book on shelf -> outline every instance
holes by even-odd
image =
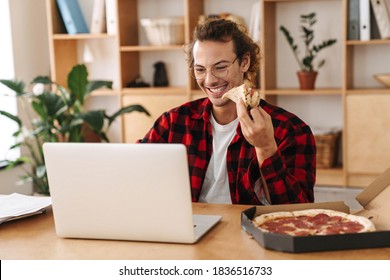
[[[91,34],[98,34],[103,33],[106,31],[105,6],[105,0],[94,0],[92,12],[92,16],[91,20],[90,31]]]
[[[117,16],[118,18],[117,4],[117,0],[105,0],[106,20],[106,22],[107,34],[116,35],[118,30]]]
[[[371,35],[371,39],[381,39],[381,37],[378,25],[376,20],[375,17],[372,5],[370,5],[370,17]]]
[[[347,39],[350,40],[358,40],[360,39],[360,35],[359,14],[359,6],[360,0],[349,0],[348,3],[348,28]]]
[[[370,40],[371,38],[371,27],[370,22],[371,24],[370,15],[370,0],[359,0],[359,30],[360,40]]]
[[[386,38],[390,38],[390,19],[388,9],[385,0],[371,0],[371,4],[373,12],[379,32],[380,36],[380,38],[384,39]]]
[[[56,0],[58,8],[64,23],[66,29],[68,34],[89,33],[89,31],[83,14],[80,7],[78,0]]]

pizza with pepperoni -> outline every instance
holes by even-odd
[[[370,220],[364,217],[345,213],[333,210],[323,209],[311,209],[309,210],[289,211],[264,214],[256,217],[252,221],[255,226],[266,232],[291,235],[296,236],[327,235],[338,234],[355,233],[375,231],[375,226]]]
[[[231,100],[236,103],[237,103],[239,99],[242,99],[247,107],[249,109],[257,107],[259,105],[261,98],[259,92],[255,91],[254,91],[250,88],[249,88],[244,84],[241,85],[230,90],[221,97],[223,98],[227,98]]]

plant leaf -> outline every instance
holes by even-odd
[[[17,96],[23,95],[24,94],[25,84],[23,81],[15,80],[7,80],[1,79],[0,82],[1,83],[16,93]]]
[[[312,41],[314,38],[314,31],[311,29],[306,28],[305,26],[301,26],[301,30],[304,35],[302,36],[304,39],[305,45],[308,46],[309,46]]]
[[[88,82],[87,87],[87,93],[89,93],[97,89],[104,87],[111,89],[112,89],[112,85],[113,83],[112,81],[96,80],[97,81],[92,81]]]
[[[325,59],[321,60],[318,64],[317,68],[321,68],[325,63],[325,60],[323,60]]]
[[[303,58],[302,63],[305,65],[306,71],[312,71],[313,69],[312,62],[314,58],[313,56],[307,56]]]
[[[67,110],[67,106],[64,102],[62,97],[56,94],[50,92],[46,92],[41,95],[38,96],[38,98],[41,102],[41,103],[44,107],[47,115],[45,116],[41,116],[45,119],[49,116],[53,118],[57,117],[58,116],[62,113]]]
[[[330,39],[325,41],[324,40],[321,44],[314,46],[313,45],[313,50],[317,52],[317,53],[321,50],[332,45],[336,43],[338,41],[335,39]]]
[[[44,84],[52,84],[52,83],[51,79],[47,76],[39,76],[35,78],[31,81],[31,84],[41,83]]]
[[[8,166],[4,169],[7,170],[8,170],[17,166],[21,164],[27,163],[31,163],[32,162],[31,158],[30,158],[26,156],[22,156],[14,160],[8,160]]]
[[[136,111],[141,113],[145,113],[148,116],[150,116],[150,113],[141,105],[130,105],[120,109],[110,116],[107,116],[109,120],[109,125],[119,116],[123,114],[130,113]]]
[[[33,101],[32,100],[31,105],[36,113],[37,113],[42,119],[47,120],[47,118],[48,116],[46,111],[44,107],[41,103],[36,101]]]
[[[105,134],[103,131],[99,134],[103,141],[104,140],[106,142],[110,142],[106,134]]]
[[[70,90],[70,94],[72,95],[82,104],[84,103],[84,99],[87,93],[88,75],[87,69],[85,65],[83,64],[79,64],[75,66],[74,66],[71,71],[68,75],[67,83]]]
[[[305,15],[301,15],[300,18],[301,16],[301,20],[311,20],[315,18],[316,14],[315,12],[310,12],[312,13]]]
[[[103,128],[105,115],[103,110],[94,110],[96,111],[91,111],[84,113],[83,112],[80,116],[83,120],[89,124],[96,134],[97,132],[99,135],[102,129]]]
[[[283,26],[280,26],[280,29],[285,36],[287,41],[288,41],[289,44],[293,51],[296,52],[297,48],[297,46],[294,42],[294,40],[292,36],[291,36],[289,31]]]
[[[46,174],[46,169],[45,165],[38,165],[40,166],[36,166],[35,169],[35,173],[38,178],[44,178]]]
[[[22,122],[21,122],[20,118],[5,111],[1,110],[0,111],[0,115],[3,115],[16,122],[20,128],[22,126]]]

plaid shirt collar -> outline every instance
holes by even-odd
[[[204,99],[202,102],[202,106],[199,106],[198,109],[200,110],[196,111],[193,111],[190,117],[193,119],[202,120],[208,123],[210,123],[210,120],[212,108],[212,104],[209,98],[204,98]],[[240,123],[238,123],[237,130],[236,129],[237,134],[241,137],[243,137],[243,135],[240,127]],[[232,143],[236,142],[237,140],[237,136],[233,139]]]

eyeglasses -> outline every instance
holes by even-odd
[[[228,74],[229,69],[232,67],[236,60],[237,60],[238,56],[236,56],[236,58],[230,63],[222,62],[212,66],[211,71],[211,73],[214,77],[219,78],[225,78]],[[190,70],[190,72],[191,76],[197,80],[201,80],[206,78],[207,71],[204,67],[198,66],[192,66]]]

